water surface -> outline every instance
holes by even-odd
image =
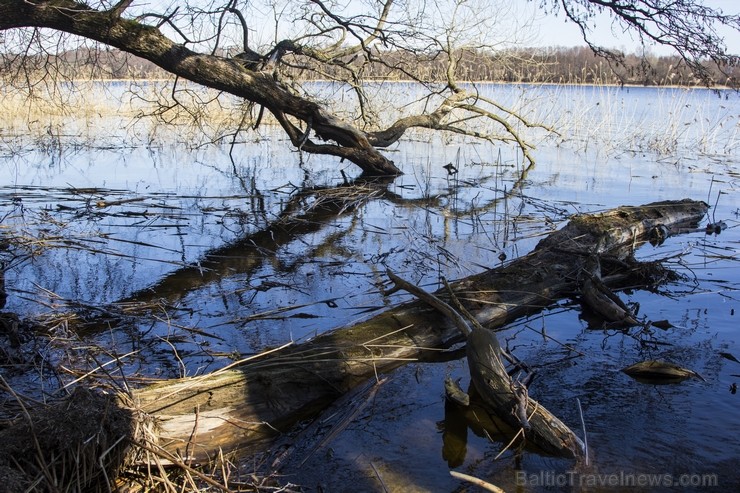
[[[359,173],[351,165],[312,155],[301,161],[278,132],[267,128],[229,152],[228,146],[187,147],[175,142],[110,149],[78,147],[5,149],[0,160],[0,233],[23,246],[5,251],[5,310],[26,318],[59,317],[54,337],[75,339],[80,346],[98,347],[101,358],[126,354],[120,370],[132,379],[200,374],[224,366],[235,358],[349,324],[409,297],[382,295],[386,267],[427,289],[437,289],[440,277],[461,278],[524,255],[545,235],[564,224],[571,214],[687,197],[706,201],[713,207],[703,224],[723,220],[728,226],[719,235],[698,231],[671,238],[659,247],[644,246],[637,254],[641,259],[661,259],[686,277],[655,292],[635,291],[620,294],[627,303],[639,303],[641,317],[670,321],[675,327],[652,334],[659,344],[644,345],[634,333],[589,328],[578,304],[566,299],[546,312],[516,323],[499,334],[501,341],[541,374],[529,392],[574,429],[581,429],[577,400],[581,402],[590,450],[590,466],[531,454],[499,453],[505,444],[468,432],[464,457],[451,462],[443,457],[445,414],[442,383],[446,374],[468,382],[465,360],[405,365],[378,390],[371,404],[337,437],[308,457],[304,465],[283,471],[288,482],[337,491],[454,491],[465,487],[448,473],[450,468],[480,477],[511,491],[633,491],[622,478],[614,488],[589,484],[606,474],[651,478],[694,480],[712,474],[725,492],[740,486],[737,458],[740,454],[738,398],[729,387],[740,380],[740,364],[721,357],[720,352],[740,356],[737,319],[739,278],[738,255],[739,101],[737,95],[702,90],[491,85],[491,94],[515,106],[530,101],[530,113],[564,129],[561,138],[535,133],[537,165],[526,165],[512,149],[419,133],[388,151],[405,175],[385,185],[361,186],[346,182]],[[707,379],[660,386],[637,383],[618,370],[643,359],[665,359],[694,370]],[[95,367],[82,350],[43,348],[51,363]],[[3,369],[14,388],[35,393],[48,376]],[[95,322],[82,334],[67,333],[63,318],[72,311]],[[96,308],[130,307],[134,316],[105,319]],[[452,162],[460,171],[450,176],[443,166]],[[663,482],[642,491],[668,490]]]

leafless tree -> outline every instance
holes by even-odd
[[[502,34],[501,12],[509,2],[490,0],[367,0],[363,2],[342,2],[338,0],[192,0],[180,2],[95,1],[81,4],[72,0],[0,0],[0,49],[4,53],[6,70],[16,71],[13,77],[31,87],[40,82],[54,84],[60,81],[59,55],[90,44],[86,53],[96,53],[108,46],[151,62],[179,80],[186,80],[217,91],[221,96],[242,98],[246,103],[242,128],[259,126],[267,113],[282,127],[295,148],[307,153],[330,155],[356,163],[366,174],[395,175],[401,172],[380,150],[398,142],[408,130],[414,127],[461,134],[494,141],[510,141],[518,145],[527,160],[532,161],[531,149],[520,129],[537,126],[522,115],[481,94],[472,83],[463,83],[469,71],[466,53],[496,53],[512,46]],[[727,54],[717,30],[723,26],[740,31],[739,18],[703,6],[699,0],[539,0],[542,9],[560,10],[581,28],[587,41],[595,12],[609,11],[617,27],[633,31],[640,38],[673,47],[697,74],[706,75],[701,61],[709,59],[719,65],[735,63],[737,58]],[[406,112],[389,119],[389,112],[366,94],[369,78],[411,80],[424,91]],[[320,101],[313,90],[318,86],[300,82],[317,79],[329,80],[352,90],[351,110],[347,113],[332,100]]]
[[[705,6],[701,0],[540,0],[543,9],[554,11],[562,11],[568,19],[579,27],[585,41],[594,52],[618,63],[622,63],[624,54],[605,48],[592,41],[592,35],[595,28],[594,20],[598,14],[607,13],[612,20],[612,29],[618,33],[630,33],[644,46],[655,45],[672,48],[698,79],[707,84],[711,83],[712,75],[708,61],[720,68],[737,65],[738,57],[727,52],[722,30],[735,36],[740,28],[740,14],[724,14],[720,9]]]

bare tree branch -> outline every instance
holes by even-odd
[[[157,28],[134,21],[111,16],[108,12],[91,10],[88,6],[68,0],[40,1],[34,4],[20,0],[0,1],[0,30],[15,27],[46,27],[92,39],[107,44],[149,60],[171,73],[202,85],[243,97],[267,108],[274,114],[288,114],[304,121],[312,121],[315,134],[324,140],[336,142],[317,147],[320,153],[333,155],[349,159],[369,174],[397,174],[401,172],[391,162],[370,145],[366,135],[327,112],[317,104],[294,95],[268,74],[248,72],[238,64],[217,56],[200,54],[173,42],[161,33]],[[313,146],[305,146],[306,151]]]
[[[596,52],[612,60],[621,61],[622,55],[592,43],[590,25],[597,12],[605,11],[610,14],[615,24],[627,31],[635,33],[643,44],[651,42],[658,45],[672,48],[705,84],[711,84],[710,74],[704,62],[710,59],[720,67],[738,64],[740,58],[727,52],[723,37],[719,34],[718,27],[727,27],[736,32],[740,30],[740,15],[725,15],[721,10],[705,6],[698,0],[543,0],[543,5],[560,6],[567,18],[578,26],[585,41]]]
[[[20,32],[14,42],[0,45],[3,61],[30,90],[37,84],[53,84],[79,74],[63,65],[65,50],[73,54],[84,38],[94,45],[88,53],[97,53],[103,45],[146,59],[175,77],[167,102],[162,102],[158,114],[163,120],[186,111],[196,123],[209,99],[198,97],[178,81],[187,80],[216,91],[215,102],[228,93],[249,102],[235,132],[223,132],[235,136],[249,121],[255,129],[270,113],[300,151],[328,155],[352,161],[368,174],[398,175],[401,171],[379,151],[399,141],[410,128],[424,128],[487,140],[509,142],[519,147],[526,161],[534,162],[533,146],[526,140],[531,128],[553,131],[481,94],[473,81],[481,69],[509,76],[518,65],[541,59],[512,51],[508,34],[499,33],[498,13],[508,5],[504,0],[373,0],[345,3],[334,0],[265,0],[262,12],[254,0],[188,0],[169,7],[118,0],[100,0],[84,3],[71,0],[0,0],[0,31]],[[636,34],[641,41],[675,48],[685,64],[706,83],[711,82],[707,60],[729,71],[739,59],[727,53],[719,29],[725,27],[740,32],[740,17],[703,6],[699,0],[539,0],[542,7],[560,11],[579,27],[592,49],[618,62],[623,58],[590,42],[591,26],[598,12],[609,12],[615,25]],[[366,95],[385,80],[410,81],[421,93],[390,113],[387,101]],[[305,81],[332,80],[351,101],[318,100],[318,85]],[[252,120],[252,110],[259,105],[259,116]]]

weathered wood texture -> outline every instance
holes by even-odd
[[[459,330],[445,318],[421,301],[406,303],[355,325],[325,333],[304,344],[273,352],[234,368],[199,377],[165,382],[135,391],[134,398],[140,410],[156,418],[158,439],[165,448],[190,460],[205,460],[214,456],[219,449],[230,450],[257,444],[262,439],[288,429],[296,420],[316,412],[361,382],[411,361],[423,359],[462,340]],[[651,229],[663,225],[672,233],[697,225],[709,207],[703,202],[686,200],[620,208],[600,214],[576,216],[562,229],[542,240],[532,252],[504,267],[487,271],[451,284],[453,290],[466,309],[486,328],[496,328],[524,315],[540,310],[577,291],[579,274],[592,255],[606,255],[624,258],[647,239]],[[448,297],[443,289],[437,295],[445,301]]]
[[[505,368],[501,358],[503,354],[496,335],[493,331],[486,329],[473,320],[468,321],[463,315],[435,296],[399,277],[389,270],[388,275],[398,288],[406,290],[436,309],[449,318],[466,338],[466,352],[472,384],[483,405],[481,412],[496,416],[514,429],[523,429],[526,440],[549,453],[570,458],[581,456],[584,451],[584,445],[576,435],[556,416],[529,396],[525,381],[513,380]],[[469,406],[470,400],[451,380],[445,381],[446,397],[463,406]],[[454,302],[460,302],[455,297]]]
[[[495,334],[489,330],[474,329],[468,337],[467,348],[468,362],[473,383],[482,400],[486,405],[486,412],[495,412],[500,419],[515,429],[521,428],[520,421],[527,420],[525,432],[527,443],[531,442],[544,451],[554,455],[572,458],[582,456],[584,452],[583,444],[567,425],[543,406],[530,397],[522,399],[521,410],[526,413],[526,417],[518,416],[516,410],[520,405],[519,399],[515,393],[514,386],[501,361],[499,344]]]

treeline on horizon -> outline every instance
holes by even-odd
[[[699,86],[704,84],[678,55],[667,56],[626,54],[619,61],[609,60],[596,54],[587,46],[573,47],[521,48],[495,52],[467,49],[455,52],[457,82],[472,81],[514,83],[604,84]],[[22,67],[28,72],[57,73],[63,78],[76,79],[86,78],[103,79],[160,79],[172,76],[152,63],[111,48],[81,48],[55,56],[34,57],[30,56],[5,56],[0,63],[4,79]],[[320,66],[315,62],[290,54],[282,58],[290,75],[299,80],[331,79],[342,80],[348,77],[347,66],[359,71],[366,80],[418,80],[445,82],[447,53],[428,53],[401,51],[376,52],[372,53],[381,62],[367,63],[357,60],[346,60],[344,64]],[[712,83],[717,86],[737,87],[740,80],[740,65],[719,67],[710,61],[703,65],[708,69]],[[232,50],[223,50],[220,55],[237,54]]]
[[[618,60],[606,58],[595,53],[587,46],[573,47],[523,48],[494,52],[468,49],[455,52],[457,82],[471,81],[514,83],[592,84],[621,84],[655,86],[673,85],[680,86],[704,86],[704,82],[692,72],[679,55],[667,56],[622,54]],[[408,79],[410,75],[419,80],[442,82],[446,80],[446,53],[428,55],[405,52],[386,52],[375,54],[384,62],[365,65],[362,73],[366,79]],[[740,66],[718,66],[712,62],[703,63],[714,86],[737,87],[740,80]]]
[[[493,54],[472,50],[461,52],[458,56],[457,74],[460,80],[518,83],[593,84],[621,84],[655,86],[673,85],[680,86],[698,86],[705,85],[678,55],[669,56],[622,54],[618,60],[610,60],[595,53],[587,46],[572,47],[522,48]],[[736,87],[740,78],[740,66],[730,66],[718,67],[713,61],[702,64],[710,73],[710,79],[714,85]]]

